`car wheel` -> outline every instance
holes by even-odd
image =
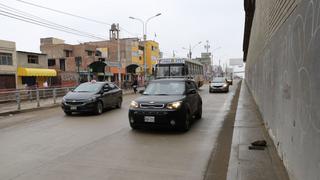
[[[196,120],[197,119],[201,119],[202,117],[202,103],[200,103],[199,107],[198,105],[198,110],[196,114],[195,115]]]
[[[188,110],[185,116],[185,119],[181,128],[181,129],[183,132],[187,132],[190,128],[190,120],[191,116],[189,111]]]
[[[99,101],[96,106],[95,114],[99,115],[102,114],[103,110],[103,104]]]
[[[65,115],[69,116],[72,115],[72,112],[64,111]]]
[[[117,103],[116,108],[121,108],[122,104],[122,100],[123,99],[119,98]]]

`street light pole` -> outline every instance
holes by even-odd
[[[147,47],[146,43],[147,39],[147,23],[152,19],[156,17],[161,15],[161,13],[159,13],[149,18],[145,21],[141,20],[143,19],[133,17],[131,16],[128,18],[132,19],[137,20],[141,22],[143,26],[143,32],[144,48],[144,80],[146,80],[147,76],[147,66],[146,57],[147,59],[146,53]]]
[[[182,47],[182,49],[189,50],[188,54],[188,58],[191,59],[192,59],[192,50],[197,46],[203,42],[201,41],[198,42],[198,43],[193,46],[192,47],[190,43],[189,45],[189,49]]]

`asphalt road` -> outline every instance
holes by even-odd
[[[83,115],[65,116],[61,108],[55,108],[19,114],[0,118],[0,180],[12,179],[53,180],[64,179],[68,180],[107,179],[113,180],[172,179],[191,180],[204,179],[209,166],[211,157],[215,151],[219,134],[223,126],[225,118],[230,108],[232,98],[235,93],[236,85],[232,85],[229,93],[208,94],[208,86],[201,87],[200,93],[203,99],[203,118],[195,123],[187,133],[160,130],[131,130],[128,121],[128,105],[137,95],[128,95],[124,97],[123,108],[110,110],[99,116],[92,115],[88,116]]]

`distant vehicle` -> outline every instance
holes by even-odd
[[[155,66],[155,70],[154,75],[156,79],[163,78],[188,77],[193,78],[197,85],[197,87],[201,87],[204,83],[204,76],[203,65],[199,62],[191,60],[175,58],[170,58],[168,59],[160,59],[156,65]]]
[[[87,82],[81,84],[72,91],[67,93],[63,98],[61,106],[66,115],[70,115],[74,112],[92,112],[96,114],[102,114],[103,110],[108,107],[114,107],[121,108],[122,100],[122,90],[111,82],[97,82],[93,81],[91,82]]]
[[[217,92],[229,92],[229,83],[225,77],[215,77],[210,83],[209,87],[209,91],[210,93]]]
[[[189,130],[191,122],[195,119],[201,119],[202,115],[202,100],[199,94],[198,94],[196,85],[194,81],[189,79],[183,78],[174,78],[172,79],[159,79],[150,81],[144,92],[143,91],[142,96],[131,102],[129,110],[129,122],[132,129],[136,129],[142,127],[168,127],[178,129],[185,131]]]

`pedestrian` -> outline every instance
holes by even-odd
[[[135,78],[132,84],[132,88],[133,88],[135,94],[136,94],[138,85],[138,82],[136,78]]]

